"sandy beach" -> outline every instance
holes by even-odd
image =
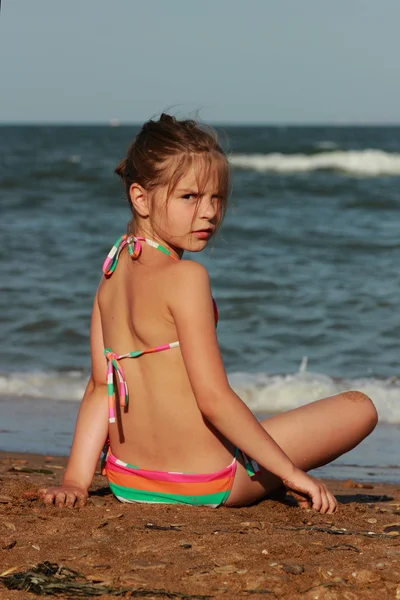
[[[400,486],[331,480],[327,483],[340,502],[336,515],[323,515],[299,509],[291,496],[266,500],[255,506],[235,509],[220,508],[216,510],[178,506],[123,505],[113,498],[103,477],[97,472],[87,506],[79,509],[45,508],[37,493],[38,487],[55,485],[63,474],[66,458],[1,452],[0,457],[0,599],[5,600],[24,600],[36,598],[53,584],[53,597],[64,590],[64,598],[93,597],[112,598],[116,596],[158,598],[286,598],[308,600],[400,599]],[[46,575],[18,575],[46,562],[51,563],[40,568]],[[21,585],[24,580],[37,588],[9,590],[6,585]],[[83,576],[78,577],[65,569],[71,569]]]

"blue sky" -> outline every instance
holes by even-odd
[[[0,122],[104,123],[115,117],[124,122],[139,123],[167,108],[181,116],[198,111],[203,120],[221,123],[400,123],[399,34],[400,0],[208,0],[2,0],[0,19]]]

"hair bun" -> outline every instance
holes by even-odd
[[[127,161],[126,158],[119,163],[115,170],[115,173],[121,177],[123,179],[124,179],[126,172],[127,165]]]
[[[172,125],[176,124],[176,120],[175,117],[165,113],[162,113],[160,116],[160,122],[162,122]]]

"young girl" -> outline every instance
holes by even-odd
[[[225,213],[229,183],[228,163],[213,131],[191,120],[180,121],[163,113],[158,121],[151,120],[145,124],[116,170],[123,180],[132,215],[127,234],[118,239],[102,266],[104,274],[94,301],[90,332],[92,371],[79,413],[70,457],[62,485],[42,492],[45,503],[71,507],[84,505],[104,442],[108,443],[105,470],[112,492],[122,502],[180,503],[213,507],[247,505],[266,497],[282,485],[298,493],[300,505],[309,506],[322,513],[334,513],[337,502],[324,484],[305,473],[331,461],[354,447],[373,430],[377,422],[377,414],[371,399],[359,392],[347,392],[315,402],[259,422],[229,385],[219,350],[216,333],[217,310],[211,294],[209,278],[206,269],[196,262],[181,259],[185,251],[201,252],[215,235]]]

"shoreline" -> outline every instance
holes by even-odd
[[[49,400],[33,404],[32,399],[22,398],[17,401],[10,400],[3,404],[3,421],[0,433],[0,452],[37,456],[49,454],[60,457],[69,455],[75,426],[79,403],[64,401],[53,402]],[[367,482],[397,483],[400,479],[400,463],[399,424],[378,423],[374,431],[360,445],[326,465],[310,473],[318,478],[338,481],[350,479]],[[269,413],[254,413],[258,419],[267,418]],[[41,409],[32,414],[33,406]]]
[[[105,479],[96,472],[87,507],[76,509],[45,508],[37,493],[38,487],[56,485],[63,474],[67,458],[0,451],[0,574],[11,569],[8,577],[46,561],[78,571],[87,578],[80,582],[104,591],[103,599],[116,597],[107,592],[124,589],[140,597],[140,590],[148,596],[167,597],[160,589],[182,598],[186,596],[234,599],[247,596],[315,600],[395,599],[400,593],[400,484],[324,480],[339,501],[338,511],[332,516],[298,508],[292,497],[268,499],[250,507],[214,509],[173,505],[120,504],[112,495]],[[2,583],[8,580],[6,574],[0,581],[0,596],[12,600],[27,600],[39,597],[27,591],[2,590]]]
[[[40,452],[10,451],[0,449],[0,475],[2,471],[1,465],[5,465],[4,461],[13,462],[20,466],[26,462],[33,468],[40,465],[42,468],[57,469],[52,474],[52,480],[56,481],[56,474],[64,472],[60,469],[65,469],[69,457],[65,454],[49,454]],[[332,463],[309,472],[315,476],[327,483],[333,486],[335,490],[351,489],[352,486],[355,489],[397,489],[400,494],[400,482],[396,482],[380,480],[374,481],[367,478],[364,481],[358,478],[340,477],[331,477],[317,474],[319,469],[324,469]],[[96,471],[96,475],[100,475],[100,459]],[[347,484],[344,488],[342,484],[353,481],[354,485]],[[106,487],[107,483],[105,477],[101,477]],[[357,465],[342,465],[345,467],[355,466]],[[24,471],[20,470],[21,474]]]

